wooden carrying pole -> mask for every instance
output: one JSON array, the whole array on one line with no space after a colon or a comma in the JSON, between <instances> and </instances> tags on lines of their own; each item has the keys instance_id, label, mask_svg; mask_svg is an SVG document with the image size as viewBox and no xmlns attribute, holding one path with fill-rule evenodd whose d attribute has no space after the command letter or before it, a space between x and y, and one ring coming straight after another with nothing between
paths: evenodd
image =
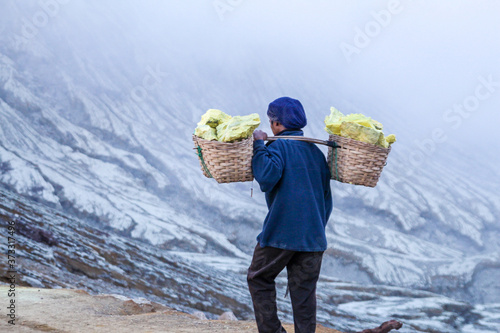
<instances>
[{"instance_id":1,"label":"wooden carrying pole","mask_svg":"<svg viewBox=\"0 0 500 333\"><path fill-rule=\"evenodd\" d=\"M266 138L267 141L275 141L279 139L284 139L302 141L310 142L312 143L325 145L334 148L340 148L340 146L334 141L323 140L312 138L305 137L301 136L271 136Z\"/></svg>"}]
</instances>

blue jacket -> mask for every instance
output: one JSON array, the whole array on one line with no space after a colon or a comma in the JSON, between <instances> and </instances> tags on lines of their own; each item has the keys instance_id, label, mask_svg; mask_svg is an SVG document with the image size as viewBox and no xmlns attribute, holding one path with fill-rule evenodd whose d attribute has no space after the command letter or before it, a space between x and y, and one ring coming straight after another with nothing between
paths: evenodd
<instances>
[{"instance_id":1,"label":"blue jacket","mask_svg":"<svg viewBox=\"0 0 500 333\"><path fill-rule=\"evenodd\" d=\"M325 228L332 210L332 198L330 186L330 172L324 155L315 144L293 140L277 140L266 146L263 140L255 140L254 145L254 154L252 162L253 174L265 196L269 211L265 219L262 232L258 235L257 240L262 248L267 246L290 250L307 252L324 251L327 247ZM302 130L287 130L277 135L303 135Z\"/></svg>"}]
</instances>

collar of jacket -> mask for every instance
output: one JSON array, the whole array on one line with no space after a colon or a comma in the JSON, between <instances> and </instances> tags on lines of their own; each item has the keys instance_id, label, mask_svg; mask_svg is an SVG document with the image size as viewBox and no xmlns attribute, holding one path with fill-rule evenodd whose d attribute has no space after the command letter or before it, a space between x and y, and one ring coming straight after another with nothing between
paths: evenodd
<instances>
[{"instance_id":1,"label":"collar of jacket","mask_svg":"<svg viewBox=\"0 0 500 333\"><path fill-rule=\"evenodd\" d=\"M298 129L285 129L274 136L303 136L304 134L302 130Z\"/></svg>"},{"instance_id":2,"label":"collar of jacket","mask_svg":"<svg viewBox=\"0 0 500 333\"><path fill-rule=\"evenodd\" d=\"M286 129L276 134L275 136L303 136L303 131L299 129ZM268 146L274 142L276 141L268 141L266 144L266 146Z\"/></svg>"}]
</instances>

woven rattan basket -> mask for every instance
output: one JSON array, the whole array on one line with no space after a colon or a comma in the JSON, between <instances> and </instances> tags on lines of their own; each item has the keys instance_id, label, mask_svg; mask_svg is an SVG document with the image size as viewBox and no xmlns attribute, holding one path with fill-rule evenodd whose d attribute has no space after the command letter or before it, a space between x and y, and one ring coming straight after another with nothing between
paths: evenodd
<instances>
[{"instance_id":1,"label":"woven rattan basket","mask_svg":"<svg viewBox=\"0 0 500 333\"><path fill-rule=\"evenodd\" d=\"M201 168L205 176L209 178L213 178L219 183L244 182L253 180L252 166L253 148L253 137L232 143L227 143L216 141L211 141L203 139L193 135L193 140L195 144L195 148L199 157Z\"/></svg>"},{"instance_id":2,"label":"woven rattan basket","mask_svg":"<svg viewBox=\"0 0 500 333\"><path fill-rule=\"evenodd\" d=\"M384 148L371 144L335 135L330 135L329 140L335 141L341 148L329 148L327 158L331 173L333 179L344 183L348 183L356 185L363 185L369 187L375 187L381 174L382 170L386 163L387 158L391 148Z\"/></svg>"}]
</instances>

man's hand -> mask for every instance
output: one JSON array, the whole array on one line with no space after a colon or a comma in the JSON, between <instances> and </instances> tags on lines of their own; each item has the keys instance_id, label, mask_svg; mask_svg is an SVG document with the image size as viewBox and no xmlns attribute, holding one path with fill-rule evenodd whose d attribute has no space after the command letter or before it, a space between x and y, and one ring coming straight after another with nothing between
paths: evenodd
<instances>
[{"instance_id":1,"label":"man's hand","mask_svg":"<svg viewBox=\"0 0 500 333\"><path fill-rule=\"evenodd\" d=\"M253 132L253 136L254 140L266 140L267 138L267 134L264 132L260 130L257 130Z\"/></svg>"}]
</instances>

